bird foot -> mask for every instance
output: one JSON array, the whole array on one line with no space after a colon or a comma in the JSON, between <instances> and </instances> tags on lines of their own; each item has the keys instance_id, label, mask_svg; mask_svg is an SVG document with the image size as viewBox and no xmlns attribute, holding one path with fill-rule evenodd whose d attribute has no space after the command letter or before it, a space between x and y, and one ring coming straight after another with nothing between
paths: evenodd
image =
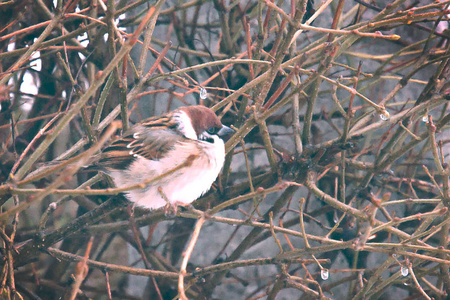
<instances>
[{"instance_id":1,"label":"bird foot","mask_svg":"<svg viewBox=\"0 0 450 300\"><path fill-rule=\"evenodd\" d=\"M178 205L175 201L174 203L167 203L164 207L164 213L165 217L171 219L176 217L177 215Z\"/></svg>"}]
</instances>

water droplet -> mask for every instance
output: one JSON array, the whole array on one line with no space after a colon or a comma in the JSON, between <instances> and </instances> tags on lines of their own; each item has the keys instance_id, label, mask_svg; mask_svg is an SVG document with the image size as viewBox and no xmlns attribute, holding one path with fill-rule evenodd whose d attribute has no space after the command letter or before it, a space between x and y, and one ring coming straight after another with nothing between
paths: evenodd
<instances>
[{"instance_id":1,"label":"water droplet","mask_svg":"<svg viewBox=\"0 0 450 300\"><path fill-rule=\"evenodd\" d=\"M333 220L335 224L338 223L339 219L339 218L336 211L334 211Z\"/></svg>"},{"instance_id":2,"label":"water droplet","mask_svg":"<svg viewBox=\"0 0 450 300\"><path fill-rule=\"evenodd\" d=\"M384 121L388 121L390 119L390 115L388 111L386 110L384 110L380 115L380 119Z\"/></svg>"},{"instance_id":3,"label":"water droplet","mask_svg":"<svg viewBox=\"0 0 450 300\"><path fill-rule=\"evenodd\" d=\"M393 253L395 254L392 254L392 257L395 258L397 257L397 254Z\"/></svg>"},{"instance_id":4,"label":"water droplet","mask_svg":"<svg viewBox=\"0 0 450 300\"><path fill-rule=\"evenodd\" d=\"M402 266L401 269L401 274L406 277L407 275L408 277L409 271L409 270L406 266Z\"/></svg>"},{"instance_id":5,"label":"water droplet","mask_svg":"<svg viewBox=\"0 0 450 300\"><path fill-rule=\"evenodd\" d=\"M202 99L206 99L207 97L207 90L205 88L201 87L200 88L200 98Z\"/></svg>"},{"instance_id":6,"label":"water droplet","mask_svg":"<svg viewBox=\"0 0 450 300\"><path fill-rule=\"evenodd\" d=\"M422 118L422 121L426 123L429 123L429 120L428 115L424 115Z\"/></svg>"},{"instance_id":7,"label":"water droplet","mask_svg":"<svg viewBox=\"0 0 450 300\"><path fill-rule=\"evenodd\" d=\"M322 269L321 272L321 277L323 280L327 280L329 277L329 273L328 269Z\"/></svg>"}]
</instances>

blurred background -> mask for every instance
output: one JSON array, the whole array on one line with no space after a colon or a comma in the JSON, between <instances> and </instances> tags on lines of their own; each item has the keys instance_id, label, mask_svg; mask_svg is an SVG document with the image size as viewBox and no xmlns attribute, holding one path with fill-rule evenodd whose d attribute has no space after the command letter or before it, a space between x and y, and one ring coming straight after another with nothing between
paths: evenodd
<instances>
[{"instance_id":1,"label":"blurred background","mask_svg":"<svg viewBox=\"0 0 450 300\"><path fill-rule=\"evenodd\" d=\"M176 299L185 295L190 299L447 299L450 290L449 209L449 61L449 1L407 1L331 0L327 1L213 0L174 1L124 0L85 0L49 1L0 1L0 253L0 292L4 299ZM224 169L209 193L193 203L196 210L179 209L176 216L166 216L162 210L148 211L122 203L119 195L109 195L107 176L84 170L91 156L123 133L119 128L106 140L111 121L118 120L124 129L144 119L195 103L212 107L224 123L238 130L226 145L227 155ZM195 246L180 287L181 264L188 244ZM191 239L196 223L206 217L197 240Z\"/></svg>"}]
</instances>

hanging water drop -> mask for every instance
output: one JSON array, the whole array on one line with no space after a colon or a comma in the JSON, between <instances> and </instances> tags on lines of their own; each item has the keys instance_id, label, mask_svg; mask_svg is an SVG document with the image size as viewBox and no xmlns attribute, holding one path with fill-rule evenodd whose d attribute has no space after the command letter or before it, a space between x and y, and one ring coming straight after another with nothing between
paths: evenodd
<instances>
[{"instance_id":1,"label":"hanging water drop","mask_svg":"<svg viewBox=\"0 0 450 300\"><path fill-rule=\"evenodd\" d=\"M329 273L328 269L321 269L321 276L322 280L327 280L329 277Z\"/></svg>"},{"instance_id":2,"label":"hanging water drop","mask_svg":"<svg viewBox=\"0 0 450 300\"><path fill-rule=\"evenodd\" d=\"M338 215L336 211L334 211L333 220L335 224L338 223L339 219Z\"/></svg>"},{"instance_id":3,"label":"hanging water drop","mask_svg":"<svg viewBox=\"0 0 450 300\"><path fill-rule=\"evenodd\" d=\"M401 273L404 277L408 276L409 272L409 270L406 266L402 266L401 269Z\"/></svg>"},{"instance_id":4,"label":"hanging water drop","mask_svg":"<svg viewBox=\"0 0 450 300\"><path fill-rule=\"evenodd\" d=\"M429 123L429 120L428 115L424 115L422 118L422 121L426 123Z\"/></svg>"},{"instance_id":5,"label":"hanging water drop","mask_svg":"<svg viewBox=\"0 0 450 300\"><path fill-rule=\"evenodd\" d=\"M390 119L390 115L388 111L386 110L384 110L380 115L380 119L384 121L388 121Z\"/></svg>"},{"instance_id":6,"label":"hanging water drop","mask_svg":"<svg viewBox=\"0 0 450 300\"><path fill-rule=\"evenodd\" d=\"M207 98L207 90L205 88L201 87L200 88L200 98L204 100L205 99Z\"/></svg>"}]
</instances>

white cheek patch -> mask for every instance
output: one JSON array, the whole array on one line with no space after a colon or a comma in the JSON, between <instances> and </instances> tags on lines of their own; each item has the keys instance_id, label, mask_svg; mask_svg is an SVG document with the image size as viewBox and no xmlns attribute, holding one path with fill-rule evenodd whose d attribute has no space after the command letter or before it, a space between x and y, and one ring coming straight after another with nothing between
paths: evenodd
<instances>
[{"instance_id":1,"label":"white cheek patch","mask_svg":"<svg viewBox=\"0 0 450 300\"><path fill-rule=\"evenodd\" d=\"M193 128L192 123L190 119L186 113L182 111L180 111L175 114L175 116L178 120L178 124L179 124L178 128L183 135L188 138L193 140L197 140L197 135L194 129Z\"/></svg>"}]
</instances>

